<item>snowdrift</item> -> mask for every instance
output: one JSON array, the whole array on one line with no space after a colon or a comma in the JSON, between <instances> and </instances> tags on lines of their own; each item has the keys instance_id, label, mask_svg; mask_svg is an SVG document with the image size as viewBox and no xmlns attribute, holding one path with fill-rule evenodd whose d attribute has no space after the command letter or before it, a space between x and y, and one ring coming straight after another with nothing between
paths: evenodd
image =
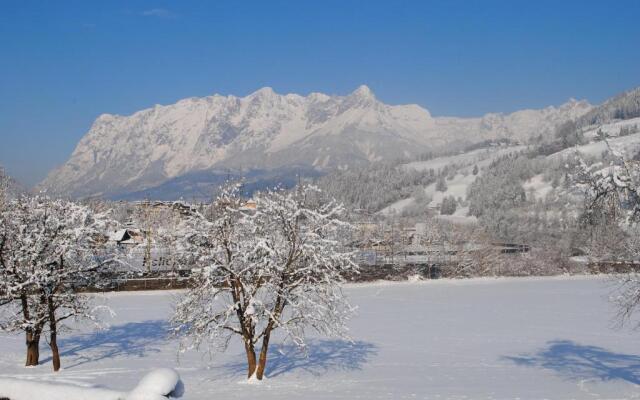
<instances>
[{"instance_id":1,"label":"snowdrift","mask_svg":"<svg viewBox=\"0 0 640 400\"><path fill-rule=\"evenodd\" d=\"M131 392L122 392L96 387L85 387L73 385L12 378L0 378L0 399L19 400L45 399L52 400L162 400L180 398L184 392L184 386L177 372L168 368L155 369L145 376Z\"/></svg>"}]
</instances>

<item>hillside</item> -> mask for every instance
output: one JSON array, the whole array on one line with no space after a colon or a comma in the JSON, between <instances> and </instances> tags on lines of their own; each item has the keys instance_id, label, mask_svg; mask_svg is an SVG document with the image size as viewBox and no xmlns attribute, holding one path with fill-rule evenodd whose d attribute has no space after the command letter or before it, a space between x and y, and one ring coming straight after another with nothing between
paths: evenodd
<instances>
[{"instance_id":1,"label":"hillside","mask_svg":"<svg viewBox=\"0 0 640 400\"><path fill-rule=\"evenodd\" d=\"M362 86L347 96L331 96L315 92L305 96L294 94L281 95L268 88L261 89L245 97L215 95L210 97L185 99L171 105L157 106L126 116L104 114L99 117L79 143L68 161L50 173L40 188L77 197L98 196L123 198L153 196L166 197L178 184L180 197L189 197L200 194L202 185L218 181L228 174L244 175L261 171L273 178L273 171L280 169L286 171L280 177L290 179L295 170L321 172L379 161L413 158L429 150L454 148L489 139L504 138L524 142L535 136L552 134L555 126L584 114L593 108L587 103L573 100L559 107L550 107L540 110L524 110L509 114L489 114L480 118L433 117L427 110L416 105L387 105L378 100L368 87ZM193 185L192 176L200 180Z\"/></svg>"},{"instance_id":2,"label":"hillside","mask_svg":"<svg viewBox=\"0 0 640 400\"><path fill-rule=\"evenodd\" d=\"M586 143L568 148L538 159L542 169L546 170L546 174L538 173L525 180L522 186L532 199L544 200L548 195L556 195L565 190L564 188L555 188L550 176L565 173L556 169L563 167L567 160L571 160L577 152L598 161L611 149L633 158L640 150L640 117L587 127L582 134ZM439 157L424 161L417 161L401 165L405 170L425 171L432 170L439 171L445 169L449 169L445 191L437 191L435 182L423 187L425 197L430 200L427 207L438 211L444 198L449 196L466 201L469 186L477 179L472 173L473 166L478 166L478 177L482 175L493 161L510 154L517 154L524 151L535 151L534 147L520 146L496 146L443 157ZM382 209L381 213L387 215L393 213L400 215L416 205L415 194L398 200ZM474 217L467 217L468 207L464 206L456 210L453 218L449 216L440 216L443 218L460 222L476 221ZM598 135L603 135L607 140L603 140Z\"/></svg>"},{"instance_id":3,"label":"hillside","mask_svg":"<svg viewBox=\"0 0 640 400\"><path fill-rule=\"evenodd\" d=\"M527 146L518 145L514 146L493 146L485 148L472 150L468 152L448 156L438 157L425 161L417 161L404 164L400 167L408 171L441 171L445 169L450 171L445 179L446 187L444 191L435 190L438 183L434 182L422 188L422 197L430 201L425 206L439 213L440 205L445 197L452 196L456 199L466 200L468 186L475 181L477 175L472 174L474 167L478 169L478 175L494 161L498 158L525 150ZM415 192L412 196L397 201L380 210L381 214L388 215L394 214L401 215L417 205L418 197ZM457 222L473 222L476 218L467 216L468 207L461 207L456 209L454 215L440 217Z\"/></svg>"},{"instance_id":4,"label":"hillside","mask_svg":"<svg viewBox=\"0 0 640 400\"><path fill-rule=\"evenodd\" d=\"M640 117L640 87L639 87L620 94L609 99L599 106L594 108L577 119L576 123L579 127L583 127L591 125L602 125L617 120L626 120Z\"/></svg>"}]
</instances>

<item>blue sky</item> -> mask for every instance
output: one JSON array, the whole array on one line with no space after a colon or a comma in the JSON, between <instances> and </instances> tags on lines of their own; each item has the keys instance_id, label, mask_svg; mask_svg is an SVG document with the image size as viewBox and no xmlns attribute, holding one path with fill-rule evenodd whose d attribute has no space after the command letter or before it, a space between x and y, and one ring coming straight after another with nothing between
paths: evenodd
<instances>
[{"instance_id":1,"label":"blue sky","mask_svg":"<svg viewBox=\"0 0 640 400\"><path fill-rule=\"evenodd\" d=\"M477 116L489 112L502 112L560 104L572 97L596 102L640 84L640 1L366 1L125 1L24 1L0 1L0 164L28 186L42 179L51 168L64 162L93 121L101 113L128 114L157 103L168 104L182 98L216 93L244 95L266 85L280 92L346 94L361 84L368 84L382 101L393 104L418 103L437 115Z\"/></svg>"}]
</instances>

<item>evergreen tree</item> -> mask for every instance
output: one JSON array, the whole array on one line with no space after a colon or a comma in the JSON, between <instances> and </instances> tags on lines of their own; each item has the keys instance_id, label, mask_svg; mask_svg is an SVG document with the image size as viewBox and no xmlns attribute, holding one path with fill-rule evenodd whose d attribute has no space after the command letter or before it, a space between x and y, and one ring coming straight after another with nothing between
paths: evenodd
<instances>
[{"instance_id":1,"label":"evergreen tree","mask_svg":"<svg viewBox=\"0 0 640 400\"><path fill-rule=\"evenodd\" d=\"M440 213L442 215L450 215L454 214L457 208L457 202L454 196L448 196L444 197L441 204Z\"/></svg>"},{"instance_id":2,"label":"evergreen tree","mask_svg":"<svg viewBox=\"0 0 640 400\"><path fill-rule=\"evenodd\" d=\"M436 190L442 192L446 192L448 188L445 180L444 176L441 176L438 180L436 186Z\"/></svg>"}]
</instances>

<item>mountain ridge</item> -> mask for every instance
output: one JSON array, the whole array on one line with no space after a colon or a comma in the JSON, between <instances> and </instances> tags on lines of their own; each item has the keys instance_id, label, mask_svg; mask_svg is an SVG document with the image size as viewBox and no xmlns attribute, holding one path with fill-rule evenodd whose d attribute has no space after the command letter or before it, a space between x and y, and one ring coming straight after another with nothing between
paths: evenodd
<instances>
[{"instance_id":1,"label":"mountain ridge","mask_svg":"<svg viewBox=\"0 0 640 400\"><path fill-rule=\"evenodd\" d=\"M388 105L378 100L369 87L362 85L346 96L330 96L316 91L305 96L294 94L279 94L269 87L262 88L244 97L214 95L188 98L169 105L156 105L127 116L103 114L96 119L67 162L50 173L39 186L50 191L79 197L119 195L147 190L194 171L227 170L238 172L257 170L272 170L294 166L311 167L320 172L378 161L412 157L432 149L491 139L505 138L525 142L535 135L552 133L557 125L585 114L594 107L585 101L572 100L558 107L551 106L538 110L523 110L508 114L492 113L478 118L433 117L428 110L415 104L401 105Z\"/></svg>"}]
</instances>

